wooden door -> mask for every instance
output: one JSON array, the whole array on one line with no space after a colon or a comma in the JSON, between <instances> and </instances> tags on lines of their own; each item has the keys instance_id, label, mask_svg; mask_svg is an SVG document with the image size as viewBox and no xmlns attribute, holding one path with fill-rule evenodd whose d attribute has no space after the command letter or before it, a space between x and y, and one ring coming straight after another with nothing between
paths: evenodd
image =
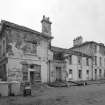
<instances>
[{"instance_id":1,"label":"wooden door","mask_svg":"<svg viewBox=\"0 0 105 105\"><path fill-rule=\"evenodd\" d=\"M57 81L61 81L62 79L61 67L56 67L56 79Z\"/></svg>"},{"instance_id":2,"label":"wooden door","mask_svg":"<svg viewBox=\"0 0 105 105\"><path fill-rule=\"evenodd\" d=\"M32 70L30 73L30 81L33 85L34 83L34 72Z\"/></svg>"}]
</instances>

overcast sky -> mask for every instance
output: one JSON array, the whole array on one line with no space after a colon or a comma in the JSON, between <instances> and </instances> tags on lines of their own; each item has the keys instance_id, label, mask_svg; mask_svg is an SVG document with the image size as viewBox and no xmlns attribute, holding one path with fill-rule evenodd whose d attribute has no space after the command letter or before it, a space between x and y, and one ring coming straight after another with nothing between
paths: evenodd
<instances>
[{"instance_id":1,"label":"overcast sky","mask_svg":"<svg viewBox=\"0 0 105 105\"><path fill-rule=\"evenodd\" d=\"M104 43L105 45L105 0L0 0L0 19L10 21L20 25L23 25L33 29L37 31L41 31L41 24L40 22L43 16L44 15L50 17L50 19L52 22L52 36L54 36L54 38L52 42L52 44L56 46L68 48L72 46L73 45L72 43L74 38L80 35L83 36L84 41L89 41L91 40Z\"/></svg>"}]
</instances>

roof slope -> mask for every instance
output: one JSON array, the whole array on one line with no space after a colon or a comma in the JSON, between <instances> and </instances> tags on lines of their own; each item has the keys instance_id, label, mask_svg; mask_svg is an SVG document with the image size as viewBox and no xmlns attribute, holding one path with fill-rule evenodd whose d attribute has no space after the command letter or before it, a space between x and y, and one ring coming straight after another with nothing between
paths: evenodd
<instances>
[{"instance_id":1,"label":"roof slope","mask_svg":"<svg viewBox=\"0 0 105 105\"><path fill-rule=\"evenodd\" d=\"M93 43L97 45L105 47L105 45L102 43L98 43L94 41L87 41L79 45L73 46L74 47L68 49L71 49L81 47L85 45L92 44Z\"/></svg>"},{"instance_id":2,"label":"roof slope","mask_svg":"<svg viewBox=\"0 0 105 105\"><path fill-rule=\"evenodd\" d=\"M51 50L57 52L61 52L65 54L75 55L80 56L87 57L91 57L91 56L84 53L78 51L74 51L69 49L60 48L60 47L51 46Z\"/></svg>"},{"instance_id":3,"label":"roof slope","mask_svg":"<svg viewBox=\"0 0 105 105\"><path fill-rule=\"evenodd\" d=\"M92 56L86 54L78 51L69 50L69 49L65 51L65 54L75 55L85 57L90 57L91 59Z\"/></svg>"},{"instance_id":4,"label":"roof slope","mask_svg":"<svg viewBox=\"0 0 105 105\"><path fill-rule=\"evenodd\" d=\"M9 26L13 28L14 28L24 31L28 32L39 35L46 38L50 39L54 38L52 36L39 32L32 29L28 28L24 26L19 25L8 21L2 20L1 21L1 25L4 26L4 25Z\"/></svg>"},{"instance_id":5,"label":"roof slope","mask_svg":"<svg viewBox=\"0 0 105 105\"><path fill-rule=\"evenodd\" d=\"M58 47L52 46L51 45L51 49L52 51L61 52L66 52L64 51L68 49Z\"/></svg>"}]
</instances>

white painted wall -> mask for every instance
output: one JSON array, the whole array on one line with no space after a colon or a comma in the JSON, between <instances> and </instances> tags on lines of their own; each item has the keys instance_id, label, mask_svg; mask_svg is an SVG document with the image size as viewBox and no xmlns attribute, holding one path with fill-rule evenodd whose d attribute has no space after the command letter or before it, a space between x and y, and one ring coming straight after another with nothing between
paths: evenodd
<instances>
[{"instance_id":1,"label":"white painted wall","mask_svg":"<svg viewBox=\"0 0 105 105\"><path fill-rule=\"evenodd\" d=\"M72 81L73 80L74 81L83 80L87 80L87 77L86 70L89 70L89 79L93 78L92 77L92 70L91 63L91 59L89 59L89 66L86 65L86 57L82 57L82 65L78 65L78 57L76 55L72 55L72 60L73 58L72 62L73 61L71 65L70 66L69 61L70 60L66 59L66 70L69 74L69 70L72 69L73 73L72 75L73 75ZM80 80L78 77L78 70L82 70L82 77Z\"/></svg>"},{"instance_id":2,"label":"white painted wall","mask_svg":"<svg viewBox=\"0 0 105 105\"><path fill-rule=\"evenodd\" d=\"M41 76L42 82L47 82L48 80L48 76L47 74L48 70L48 66L47 61L48 63L47 59L48 55L48 45L47 41L43 40L42 40L38 46L37 49L37 55L30 54L26 54L24 55L22 51L23 50L19 50L15 47L15 43L12 44L11 42L12 46L12 49L14 53L14 56L8 56L8 64L7 68L8 67L7 69L8 73L7 73L9 76L9 70L14 70L12 69L16 68L21 71L22 71L22 67L21 62L24 61L25 61L29 64L36 64L41 65ZM21 76L22 78L22 73L20 74ZM9 81L9 78L8 79Z\"/></svg>"}]
</instances>

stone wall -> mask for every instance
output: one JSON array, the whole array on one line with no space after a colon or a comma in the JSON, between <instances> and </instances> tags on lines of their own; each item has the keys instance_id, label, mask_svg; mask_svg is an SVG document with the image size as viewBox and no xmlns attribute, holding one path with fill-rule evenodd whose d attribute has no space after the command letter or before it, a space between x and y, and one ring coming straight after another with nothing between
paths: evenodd
<instances>
[{"instance_id":1,"label":"stone wall","mask_svg":"<svg viewBox=\"0 0 105 105\"><path fill-rule=\"evenodd\" d=\"M92 69L91 60L89 57L89 66L86 65L86 57L82 57L81 61L82 59L82 62L79 66L78 61L78 56L74 55L72 55L72 62L73 60L72 64L69 64L69 59L66 59L66 70L69 76L69 70L72 70L72 80L76 81L75 80L77 81L80 80L91 80L92 78ZM78 78L78 70L82 70L82 78L80 78L82 79ZM89 70L89 74L87 78L87 76L86 71Z\"/></svg>"},{"instance_id":2,"label":"stone wall","mask_svg":"<svg viewBox=\"0 0 105 105\"><path fill-rule=\"evenodd\" d=\"M74 47L72 50L81 52L86 54L89 55L93 56L94 52L95 54L97 50L97 46L93 43L94 44L89 43L91 44L82 45L78 47Z\"/></svg>"},{"instance_id":3,"label":"stone wall","mask_svg":"<svg viewBox=\"0 0 105 105\"><path fill-rule=\"evenodd\" d=\"M17 29L9 27L6 27L6 28L3 33L5 35L6 41L6 47L5 52L6 50L6 56L8 59L7 69L8 81L12 80L16 80L21 81L22 79L22 66L21 62L25 61L29 64L37 64L41 66L41 78L42 82L47 82L47 73L48 69L47 65L48 59L48 46L49 44L47 39L39 35L31 33L32 32L29 32L22 30Z\"/></svg>"},{"instance_id":4,"label":"stone wall","mask_svg":"<svg viewBox=\"0 0 105 105\"><path fill-rule=\"evenodd\" d=\"M56 68L59 67L61 68L61 80L64 81L65 81L66 70L65 72L66 68L65 67L65 62L63 61L55 61L57 60L53 61L50 63L50 82L53 82L57 80L57 75Z\"/></svg>"}]
</instances>

